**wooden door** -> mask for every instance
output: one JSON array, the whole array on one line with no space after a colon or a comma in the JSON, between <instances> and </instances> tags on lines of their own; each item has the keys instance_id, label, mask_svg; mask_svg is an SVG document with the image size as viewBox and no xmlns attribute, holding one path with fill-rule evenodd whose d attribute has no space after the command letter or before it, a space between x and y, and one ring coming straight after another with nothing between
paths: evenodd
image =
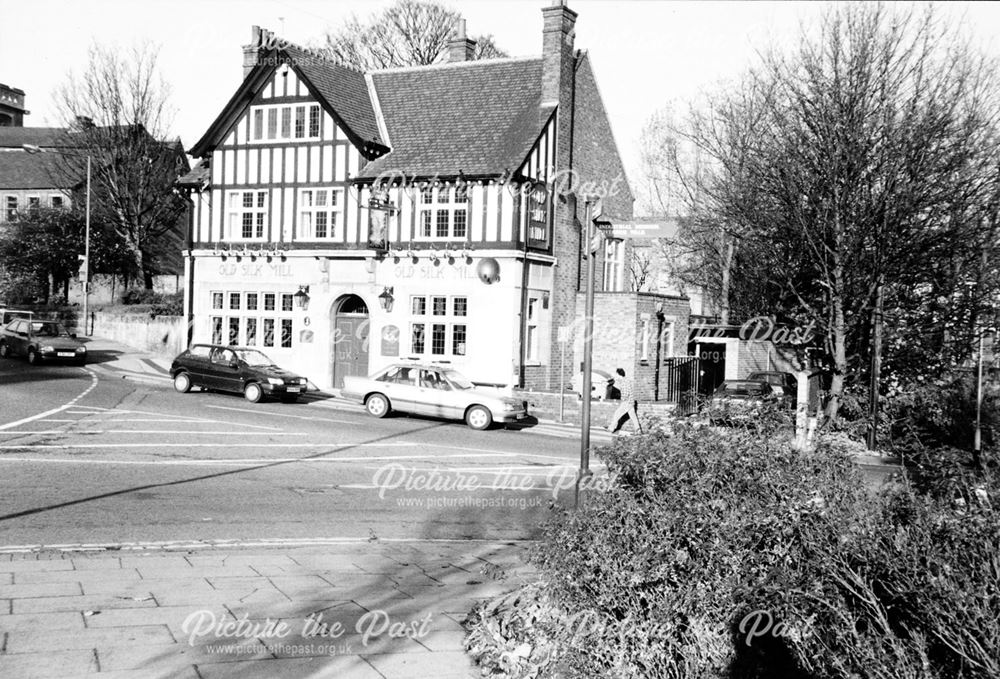
<instances>
[{"instance_id":1,"label":"wooden door","mask_svg":"<svg viewBox=\"0 0 1000 679\"><path fill-rule=\"evenodd\" d=\"M333 336L333 383L335 388L342 388L344 377L349 376L367 376L369 363L368 342L368 334L369 328L368 317L364 315L342 315L338 314L336 318Z\"/></svg>"}]
</instances>

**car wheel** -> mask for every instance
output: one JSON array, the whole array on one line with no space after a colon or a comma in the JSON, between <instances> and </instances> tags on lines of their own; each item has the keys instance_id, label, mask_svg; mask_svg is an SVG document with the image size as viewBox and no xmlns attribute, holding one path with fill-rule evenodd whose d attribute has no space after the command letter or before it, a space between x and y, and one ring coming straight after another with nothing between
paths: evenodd
<instances>
[{"instance_id":1,"label":"car wheel","mask_svg":"<svg viewBox=\"0 0 1000 679\"><path fill-rule=\"evenodd\" d=\"M476 430L485 430L491 425L493 420L491 412L485 407L477 405L472 407L467 411L465 419L468 426Z\"/></svg>"},{"instance_id":2,"label":"car wheel","mask_svg":"<svg viewBox=\"0 0 1000 679\"><path fill-rule=\"evenodd\" d=\"M186 372L182 372L175 375L173 382L175 390L180 393L188 393L192 386L190 377Z\"/></svg>"},{"instance_id":3,"label":"car wheel","mask_svg":"<svg viewBox=\"0 0 1000 679\"><path fill-rule=\"evenodd\" d=\"M10 350L9 346L5 343L0 344L0 357L5 359L10 358Z\"/></svg>"},{"instance_id":4,"label":"car wheel","mask_svg":"<svg viewBox=\"0 0 1000 679\"><path fill-rule=\"evenodd\" d=\"M388 415L391 409L388 399L384 395L375 393L369 396L365 402L365 406L368 413L373 416L379 418L383 418Z\"/></svg>"},{"instance_id":5,"label":"car wheel","mask_svg":"<svg viewBox=\"0 0 1000 679\"><path fill-rule=\"evenodd\" d=\"M36 365L40 362L40 358L38 354L34 348L29 348L27 354L27 359L28 363L32 365Z\"/></svg>"},{"instance_id":6,"label":"car wheel","mask_svg":"<svg viewBox=\"0 0 1000 679\"><path fill-rule=\"evenodd\" d=\"M244 395L247 400L253 403L257 403L261 401L263 397L263 391L259 384L255 383L251 383L245 386Z\"/></svg>"}]
</instances>

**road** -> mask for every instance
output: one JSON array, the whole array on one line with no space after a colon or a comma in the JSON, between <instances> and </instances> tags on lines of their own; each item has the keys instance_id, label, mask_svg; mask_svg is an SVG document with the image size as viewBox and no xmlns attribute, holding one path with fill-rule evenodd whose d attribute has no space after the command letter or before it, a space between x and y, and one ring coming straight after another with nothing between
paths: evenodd
<instances>
[{"instance_id":1,"label":"road","mask_svg":"<svg viewBox=\"0 0 1000 679\"><path fill-rule=\"evenodd\" d=\"M579 444L573 438L504 429L476 432L459 423L399 416L376 420L357 408L327 402L250 404L237 396L206 392L175 393L169 384L121 379L97 367L27 366L23 361L5 360L0 365L0 545L65 545L200 541L282 541L321 538L449 538L502 540L533 537L554 496L570 503Z\"/></svg>"}]
</instances>

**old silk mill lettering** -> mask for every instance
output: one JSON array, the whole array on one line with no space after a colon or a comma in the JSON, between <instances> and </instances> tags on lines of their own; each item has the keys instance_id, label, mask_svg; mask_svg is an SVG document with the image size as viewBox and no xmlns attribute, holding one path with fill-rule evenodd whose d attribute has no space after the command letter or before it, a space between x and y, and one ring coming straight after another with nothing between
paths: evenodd
<instances>
[{"instance_id":1,"label":"old silk mill lettering","mask_svg":"<svg viewBox=\"0 0 1000 679\"><path fill-rule=\"evenodd\" d=\"M276 264L260 262L249 262L243 263L227 262L219 265L219 275L229 277L259 278L264 277L287 278L292 276L292 266L288 263L282 263Z\"/></svg>"}]
</instances>

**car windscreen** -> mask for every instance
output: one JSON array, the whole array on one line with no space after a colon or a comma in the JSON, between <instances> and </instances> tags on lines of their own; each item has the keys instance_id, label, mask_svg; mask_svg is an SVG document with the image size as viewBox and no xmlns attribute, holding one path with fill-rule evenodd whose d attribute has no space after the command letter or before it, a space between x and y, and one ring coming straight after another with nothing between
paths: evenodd
<instances>
[{"instance_id":1,"label":"car windscreen","mask_svg":"<svg viewBox=\"0 0 1000 679\"><path fill-rule=\"evenodd\" d=\"M450 370L443 373L448 380L455 388L460 390L471 389L474 387L473 383L470 381L463 375L456 371Z\"/></svg>"},{"instance_id":2,"label":"car windscreen","mask_svg":"<svg viewBox=\"0 0 1000 679\"><path fill-rule=\"evenodd\" d=\"M32 333L37 336L58 337L68 337L68 333L56 323L42 322L32 322Z\"/></svg>"},{"instance_id":3,"label":"car windscreen","mask_svg":"<svg viewBox=\"0 0 1000 679\"><path fill-rule=\"evenodd\" d=\"M251 366L268 366L273 365L273 361L263 353L255 350L239 350L235 352L239 359Z\"/></svg>"}]
</instances>

